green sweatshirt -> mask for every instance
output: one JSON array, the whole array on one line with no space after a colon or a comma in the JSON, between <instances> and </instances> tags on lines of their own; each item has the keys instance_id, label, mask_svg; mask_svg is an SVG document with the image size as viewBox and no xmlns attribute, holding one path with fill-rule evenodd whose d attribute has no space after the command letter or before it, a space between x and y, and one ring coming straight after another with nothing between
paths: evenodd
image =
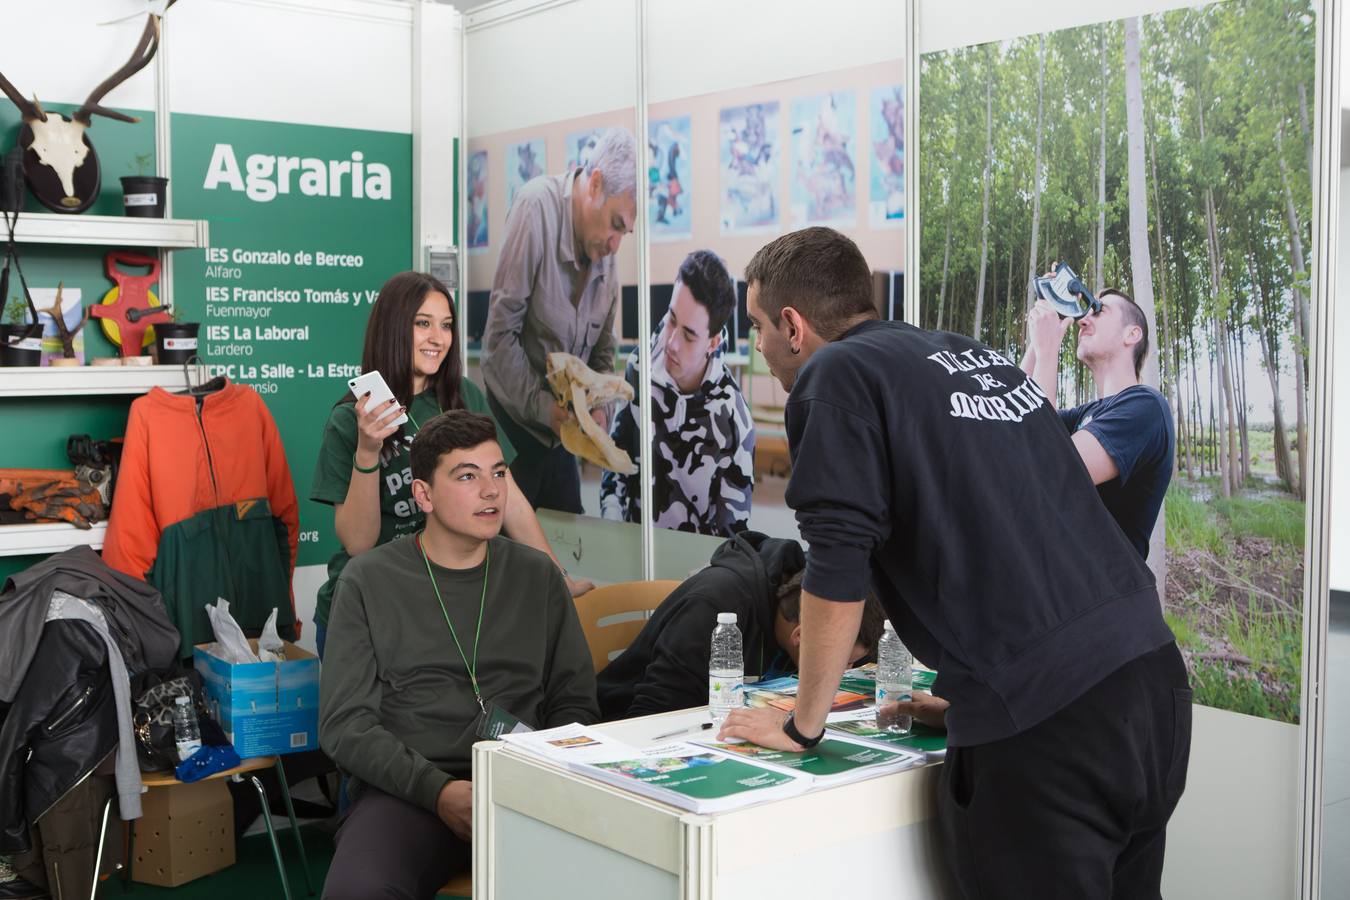
<instances>
[{"instance_id":1,"label":"green sweatshirt","mask_svg":"<svg viewBox=\"0 0 1350 900\"><path fill-rule=\"evenodd\" d=\"M321 679L319 738L322 748L343 770L389 794L434 811L440 790L450 778L469 778L478 708L465 664L446 623L447 614L468 660L472 662L485 569L489 570L475 670L483 696L534 728L598 720L595 679L587 643L561 573L546 555L502 537L490 540L487 565L456 571L431 564L445 608L443 615L416 542L408 537L371 549L347 563L336 585Z\"/></svg>"}]
</instances>

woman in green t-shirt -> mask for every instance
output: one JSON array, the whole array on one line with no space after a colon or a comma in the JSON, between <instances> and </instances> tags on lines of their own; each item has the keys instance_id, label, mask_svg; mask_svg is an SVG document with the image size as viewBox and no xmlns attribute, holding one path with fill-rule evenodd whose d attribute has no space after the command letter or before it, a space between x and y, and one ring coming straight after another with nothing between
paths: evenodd
<instances>
[{"instance_id":1,"label":"woman in green t-shirt","mask_svg":"<svg viewBox=\"0 0 1350 900\"><path fill-rule=\"evenodd\" d=\"M319 452L310 499L335 506L335 530L342 546L329 563L328 579L319 592L315 616L317 645L322 658L329 612L337 579L350 557L423 528L424 516L413 500L408 449L417 430L433 416L450 409L464 408L491 416L483 391L462 375L460 357L453 349L455 315L448 290L439 280L427 274L407 270L392 277L383 286L369 315L362 357L362 372L380 371L395 398L368 411L349 391L330 413ZM557 563L534 511L507 474L511 500L507 503L503 529L510 538L548 554ZM406 425L383 425L382 418L397 405L409 415ZM498 439L508 465L515 456L514 448L498 426ZM567 579L574 597L592 588L592 583Z\"/></svg>"}]
</instances>

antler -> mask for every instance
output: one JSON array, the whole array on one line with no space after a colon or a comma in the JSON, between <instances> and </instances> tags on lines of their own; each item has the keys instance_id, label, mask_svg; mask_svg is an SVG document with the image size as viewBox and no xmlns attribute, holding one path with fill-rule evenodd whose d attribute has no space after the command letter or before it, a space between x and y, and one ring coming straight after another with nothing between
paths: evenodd
<instances>
[{"instance_id":1,"label":"antler","mask_svg":"<svg viewBox=\"0 0 1350 900\"><path fill-rule=\"evenodd\" d=\"M46 115L35 102L28 100L0 73L0 90L13 101L18 108L22 117L26 121L39 120L46 121Z\"/></svg>"},{"instance_id":2,"label":"antler","mask_svg":"<svg viewBox=\"0 0 1350 900\"><path fill-rule=\"evenodd\" d=\"M151 12L135 49L127 62L94 89L81 107L73 114L72 119L89 125L94 114L126 122L138 122L139 119L99 105L102 98L114 88L145 67L155 55L159 41L160 17Z\"/></svg>"}]
</instances>

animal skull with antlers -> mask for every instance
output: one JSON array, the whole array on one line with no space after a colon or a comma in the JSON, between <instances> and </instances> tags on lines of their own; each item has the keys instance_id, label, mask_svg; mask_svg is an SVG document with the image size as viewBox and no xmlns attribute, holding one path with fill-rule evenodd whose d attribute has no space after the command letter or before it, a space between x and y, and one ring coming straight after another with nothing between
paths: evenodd
<instances>
[{"instance_id":1,"label":"animal skull with antlers","mask_svg":"<svg viewBox=\"0 0 1350 900\"><path fill-rule=\"evenodd\" d=\"M30 102L0 73L0 89L18 106L23 122L18 144L24 149L24 168L26 179L35 196L47 208L57 212L76 213L84 211L97 199L101 185L101 175L97 155L87 134L94 114L133 123L140 119L100 106L103 96L150 63L159 45L161 16L151 12L139 41L128 62L96 87L78 110L69 117L44 110L35 96Z\"/></svg>"}]
</instances>

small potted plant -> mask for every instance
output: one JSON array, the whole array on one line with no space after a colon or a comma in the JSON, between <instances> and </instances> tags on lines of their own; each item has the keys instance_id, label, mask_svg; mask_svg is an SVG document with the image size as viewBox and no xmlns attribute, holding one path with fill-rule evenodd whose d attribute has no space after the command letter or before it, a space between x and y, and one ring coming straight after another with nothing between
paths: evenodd
<instances>
[{"instance_id":1,"label":"small potted plant","mask_svg":"<svg viewBox=\"0 0 1350 900\"><path fill-rule=\"evenodd\" d=\"M185 363L198 354L198 339L199 323L178 321L171 310L168 314L173 321L154 324L156 362L161 365Z\"/></svg>"},{"instance_id":2,"label":"small potted plant","mask_svg":"<svg viewBox=\"0 0 1350 900\"><path fill-rule=\"evenodd\" d=\"M163 218L165 213L165 201L168 178L154 175L146 175L146 171L152 168L153 156L149 152L134 155L133 162L128 164L129 169L135 167L137 175L122 176L120 180L124 191L124 211L127 216L142 217Z\"/></svg>"},{"instance_id":3,"label":"small potted plant","mask_svg":"<svg viewBox=\"0 0 1350 900\"><path fill-rule=\"evenodd\" d=\"M41 362L41 327L31 316L27 303L20 297L11 297L4 309L3 321L0 325L0 366L39 366Z\"/></svg>"}]
</instances>

